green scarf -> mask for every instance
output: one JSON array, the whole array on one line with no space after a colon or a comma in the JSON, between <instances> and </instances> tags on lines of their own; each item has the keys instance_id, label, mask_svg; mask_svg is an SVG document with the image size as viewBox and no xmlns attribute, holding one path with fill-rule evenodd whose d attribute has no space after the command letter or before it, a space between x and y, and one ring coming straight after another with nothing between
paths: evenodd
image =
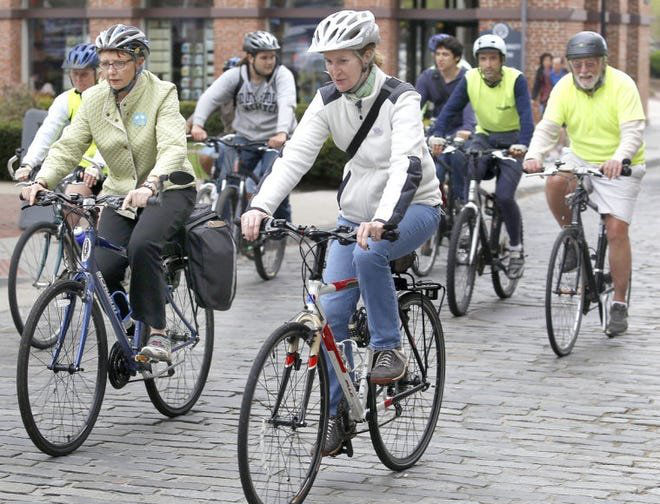
<instances>
[{"instance_id":1,"label":"green scarf","mask_svg":"<svg viewBox=\"0 0 660 504\"><path fill-rule=\"evenodd\" d=\"M364 98L370 95L373 91L376 78L376 66L373 64L371 70L365 80L355 92L348 92L344 93L346 97L352 100L356 101Z\"/></svg>"}]
</instances>

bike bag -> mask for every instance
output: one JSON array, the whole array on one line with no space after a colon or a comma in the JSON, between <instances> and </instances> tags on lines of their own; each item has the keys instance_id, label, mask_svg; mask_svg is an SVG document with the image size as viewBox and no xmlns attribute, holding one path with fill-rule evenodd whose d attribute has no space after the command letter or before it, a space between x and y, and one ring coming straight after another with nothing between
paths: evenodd
<instances>
[{"instance_id":1,"label":"bike bag","mask_svg":"<svg viewBox=\"0 0 660 504\"><path fill-rule=\"evenodd\" d=\"M230 309L236 290L236 269L237 249L228 226L211 208L208 204L195 206L185 226L186 237L185 242L189 268L191 286L199 307L223 311Z\"/></svg>"}]
</instances>

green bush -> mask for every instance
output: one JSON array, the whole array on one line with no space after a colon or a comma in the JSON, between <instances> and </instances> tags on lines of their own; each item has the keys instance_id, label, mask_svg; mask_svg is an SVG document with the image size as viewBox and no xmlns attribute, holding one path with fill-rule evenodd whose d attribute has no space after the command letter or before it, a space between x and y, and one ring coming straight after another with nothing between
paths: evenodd
<instances>
[{"instance_id":1,"label":"green bush","mask_svg":"<svg viewBox=\"0 0 660 504\"><path fill-rule=\"evenodd\" d=\"M205 129L210 136L219 136L224 130L223 125L218 112L214 112L208 119L205 125ZM180 101L180 110L183 117L187 120L193 113L196 105L196 101Z\"/></svg>"},{"instance_id":2,"label":"green bush","mask_svg":"<svg viewBox=\"0 0 660 504\"><path fill-rule=\"evenodd\" d=\"M650 58L651 72L651 76L655 78L660 78L660 50L656 50L651 53Z\"/></svg>"},{"instance_id":3,"label":"green bush","mask_svg":"<svg viewBox=\"0 0 660 504\"><path fill-rule=\"evenodd\" d=\"M14 155L16 150L21 144L21 136L22 126L20 122L13 121L13 122L0 121L0 180L12 180L7 170L7 161Z\"/></svg>"}]
</instances>

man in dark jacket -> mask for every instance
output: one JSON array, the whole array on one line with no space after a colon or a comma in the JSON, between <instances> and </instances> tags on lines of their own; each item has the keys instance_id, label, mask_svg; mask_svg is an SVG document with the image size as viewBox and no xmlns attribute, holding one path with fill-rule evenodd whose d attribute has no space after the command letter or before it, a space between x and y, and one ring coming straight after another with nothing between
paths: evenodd
<instances>
[{"instance_id":1,"label":"man in dark jacket","mask_svg":"<svg viewBox=\"0 0 660 504\"><path fill-rule=\"evenodd\" d=\"M433 106L433 117L437 118L452 92L467 70L461 64L463 46L455 37L445 34L436 34L429 39L428 46L434 57L435 65L422 72L416 83L416 89L420 93L422 108L429 100ZM451 154L442 154L434 158L437 175L440 181L444 181L446 165L451 166L453 171L453 191L452 198L463 200L465 196L467 175L465 171L466 164L464 156L458 151ZM452 122L447 129L447 134L467 139L475 129L476 121L472 107L468 104L463 110L462 114L452 118Z\"/></svg>"}]
</instances>

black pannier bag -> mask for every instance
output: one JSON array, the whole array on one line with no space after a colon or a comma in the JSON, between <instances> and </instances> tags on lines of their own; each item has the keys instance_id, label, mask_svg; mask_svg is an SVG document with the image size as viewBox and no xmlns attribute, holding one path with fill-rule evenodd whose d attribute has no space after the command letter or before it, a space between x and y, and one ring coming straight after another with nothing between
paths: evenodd
<instances>
[{"instance_id":1,"label":"black pannier bag","mask_svg":"<svg viewBox=\"0 0 660 504\"><path fill-rule=\"evenodd\" d=\"M212 210L210 204L195 206L185 226L186 234L186 246L190 275L190 279L197 303L204 308L224 311L230 309L236 290L236 266L237 250L229 228L225 222Z\"/></svg>"}]
</instances>

